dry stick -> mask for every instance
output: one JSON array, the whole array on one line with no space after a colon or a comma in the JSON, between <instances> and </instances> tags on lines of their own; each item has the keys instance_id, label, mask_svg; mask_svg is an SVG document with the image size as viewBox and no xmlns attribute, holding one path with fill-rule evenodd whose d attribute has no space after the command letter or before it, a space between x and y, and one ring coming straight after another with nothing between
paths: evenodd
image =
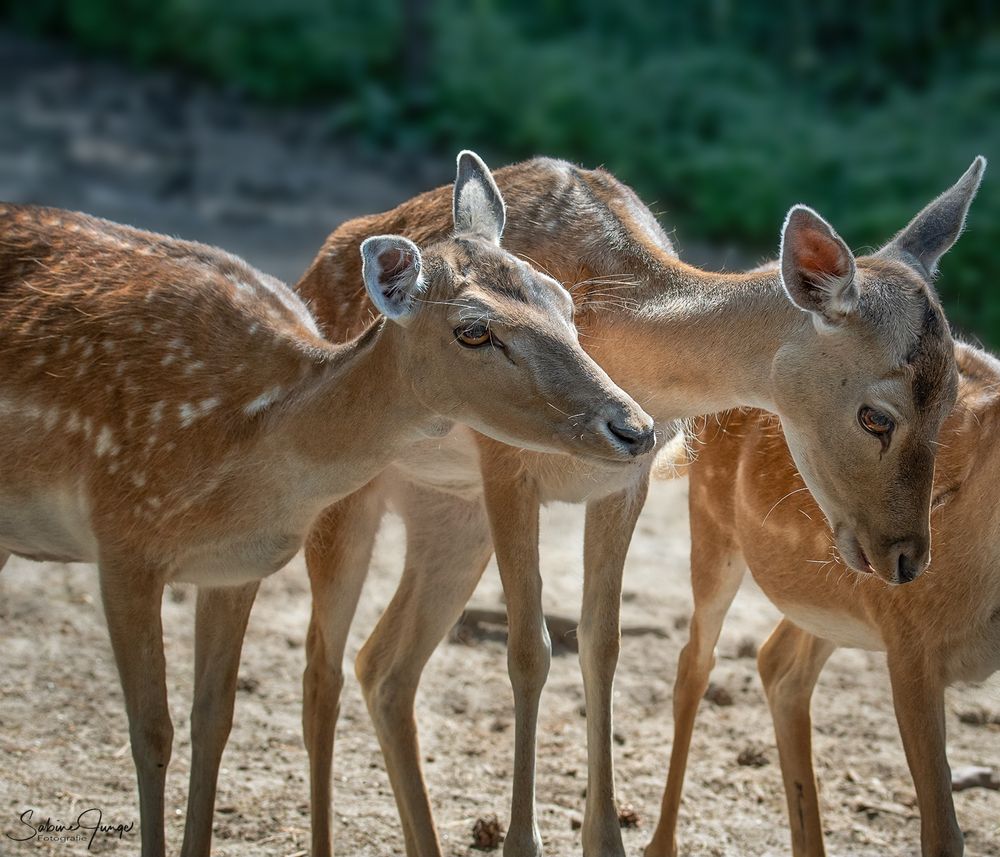
<instances>
[{"instance_id":1,"label":"dry stick","mask_svg":"<svg viewBox=\"0 0 1000 857\"><path fill-rule=\"evenodd\" d=\"M475 632L482 625L507 626L507 614L505 610L499 610L483 608L468 608L454 628L458 632ZM575 633L579 622L578 618L546 614L545 619L550 635L554 642L573 651L579 650ZM669 634L661 628L654 626L630 626L621 628L621 636L641 636L650 635L669 640Z\"/></svg>"},{"instance_id":2,"label":"dry stick","mask_svg":"<svg viewBox=\"0 0 1000 857\"><path fill-rule=\"evenodd\" d=\"M958 792L977 787L1000 791L1000 775L991 768L979 766L962 766L954 770L952 774L952 792Z\"/></svg>"}]
</instances>

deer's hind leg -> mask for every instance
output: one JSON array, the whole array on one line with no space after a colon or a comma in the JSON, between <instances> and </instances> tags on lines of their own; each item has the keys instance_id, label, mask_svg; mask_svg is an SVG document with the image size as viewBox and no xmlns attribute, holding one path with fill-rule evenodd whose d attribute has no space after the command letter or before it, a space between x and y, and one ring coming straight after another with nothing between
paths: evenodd
<instances>
[{"instance_id":1,"label":"deer's hind leg","mask_svg":"<svg viewBox=\"0 0 1000 857\"><path fill-rule=\"evenodd\" d=\"M438 857L441 851L421 766L414 702L420 676L433 651L457 621L489 561L492 550L489 527L481 498L472 500L408 485L397 494L407 530L407 548L404 572L397 591L356 659L356 670L378 736L399 811L408 857Z\"/></svg>"},{"instance_id":2,"label":"deer's hind leg","mask_svg":"<svg viewBox=\"0 0 1000 857\"><path fill-rule=\"evenodd\" d=\"M306 644L307 664L303 679L303 720L304 738L309 757L312 848L312 857L328 857L333 851L331 828L331 780L335 730L340 708L340 696L343 685L343 656L349 631L370 562L375 538L385 508L380 486L378 479L326 510L311 531L305 549L313 600L312 611Z\"/></svg>"},{"instance_id":3,"label":"deer's hind leg","mask_svg":"<svg viewBox=\"0 0 1000 857\"><path fill-rule=\"evenodd\" d=\"M758 667L772 716L789 813L793 857L822 857L825 853L816 782L812 762L810 702L813 690L824 665L836 647L833 643L812 635L783 618L758 653Z\"/></svg>"},{"instance_id":4,"label":"deer's hind leg","mask_svg":"<svg viewBox=\"0 0 1000 857\"><path fill-rule=\"evenodd\" d=\"M198 588L195 627L195 669L194 700L191 716L192 755L186 824L181 853L183 857L208 857L211 849L213 816L220 763L232 726L239 664L243 641L251 609L259 588L259 581L237 587Z\"/></svg>"},{"instance_id":5,"label":"deer's hind leg","mask_svg":"<svg viewBox=\"0 0 1000 857\"><path fill-rule=\"evenodd\" d=\"M646 857L674 857L677 853L676 833L683 785L693 731L700 702L706 691L715 661L715 648L727 613L745 572L745 565L737 547L728 534L714 522L710 514L691 503L691 572L694 607L687 643L680 653L673 695L674 734L668 777L661 804L661 814L651 841L645 851Z\"/></svg>"}]
</instances>

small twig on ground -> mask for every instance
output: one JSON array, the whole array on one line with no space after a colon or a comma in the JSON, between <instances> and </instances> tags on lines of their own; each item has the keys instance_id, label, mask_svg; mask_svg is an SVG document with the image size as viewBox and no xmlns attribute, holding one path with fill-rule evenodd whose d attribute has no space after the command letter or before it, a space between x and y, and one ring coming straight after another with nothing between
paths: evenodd
<instances>
[{"instance_id":1,"label":"small twig on ground","mask_svg":"<svg viewBox=\"0 0 1000 857\"><path fill-rule=\"evenodd\" d=\"M962 766L952 771L952 791L957 792L973 788L982 788L1000 791L1000 775L993 769L981 766Z\"/></svg>"},{"instance_id":2,"label":"small twig on ground","mask_svg":"<svg viewBox=\"0 0 1000 857\"><path fill-rule=\"evenodd\" d=\"M494 626L505 627L507 623L507 615L505 610L482 608L468 608L456 625L453 633L460 639L470 636L479 637L486 636L482 631L482 626ZM545 619L553 645L571 651L578 651L576 632L579 620L575 618L551 614L546 614ZM650 635L669 640L669 635L665 629L653 626L628 626L621 629L622 636L643 636Z\"/></svg>"}]
</instances>

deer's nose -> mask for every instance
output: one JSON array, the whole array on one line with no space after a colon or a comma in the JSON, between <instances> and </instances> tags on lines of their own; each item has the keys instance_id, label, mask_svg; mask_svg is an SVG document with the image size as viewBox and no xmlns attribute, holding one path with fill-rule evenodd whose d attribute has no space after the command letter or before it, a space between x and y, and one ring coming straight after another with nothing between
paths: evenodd
<instances>
[{"instance_id":1,"label":"deer's nose","mask_svg":"<svg viewBox=\"0 0 1000 857\"><path fill-rule=\"evenodd\" d=\"M652 425L644 427L635 427L617 423L613 420L608 420L607 427L609 432L624 443L627 447L630 454L638 456L648 452L655 446L655 431Z\"/></svg>"},{"instance_id":2,"label":"deer's nose","mask_svg":"<svg viewBox=\"0 0 1000 857\"><path fill-rule=\"evenodd\" d=\"M929 550L916 539L898 541L890 548L890 568L894 573L897 583L902 584L912 582L925 570L930 560Z\"/></svg>"}]
</instances>

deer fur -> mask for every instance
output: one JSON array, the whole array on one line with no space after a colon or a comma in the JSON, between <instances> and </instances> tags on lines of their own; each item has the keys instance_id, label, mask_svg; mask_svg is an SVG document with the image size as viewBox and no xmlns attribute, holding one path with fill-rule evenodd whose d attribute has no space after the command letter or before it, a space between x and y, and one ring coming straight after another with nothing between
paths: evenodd
<instances>
[{"instance_id":1,"label":"deer fur","mask_svg":"<svg viewBox=\"0 0 1000 857\"><path fill-rule=\"evenodd\" d=\"M956 681L983 681L1000 669L1000 508L995 499L1000 469L1000 362L980 349L958 343L955 352L961 375L958 401L941 431L933 498L934 556L928 570L917 580L900 587L850 570L837 555L814 499L805 488L772 416L757 411L733 412L706 419L692 439L690 464L691 568L694 610L689 639L681 653L674 690L674 739L660 819L645 857L678 855L676 833L685 768L697 710L715 661L715 647L727 612L747 568L766 595L785 616L759 652L758 665L773 718L789 812L794 857L822 857L825 853L816 782L812 765L810 703L815 684L830 654L839 646L886 651L894 707L916 792L921 821L921 850L924 857L961 857L964 845L953 803L945 740L944 690Z\"/></svg>"},{"instance_id":2,"label":"deer fur","mask_svg":"<svg viewBox=\"0 0 1000 857\"><path fill-rule=\"evenodd\" d=\"M930 553L929 511L935 436L955 400L957 381L951 336L929 279L938 259L958 237L985 165L982 159L877 254L856 258L828 223L806 206L793 207L783 228L780 267L739 275L704 272L681 262L655 218L630 189L602 170L583 170L558 160L536 159L495 172L510 217L504 245L565 285L575 300L581 340L588 352L652 413L660 444L673 435L677 420L744 404L779 413L792 454L852 566L874 569L887 579L920 574ZM314 855L330 855L330 771L347 628L366 572L374 531L386 508L399 510L407 524L408 544L402 583L355 664L382 748L400 812L407 855L437 857L440 847L422 774L413 703L421 669L457 618L495 548L506 597L509 622L508 661L515 697L515 746L510 820L505 855L539 855L541 848L534 808L534 751L539 696L549 668L550 645L542 613L537 539L539 505L552 500L587 502L583 602L579 638L588 717L589 767L583 839L587 855L622 855L615 799L612 757L612 682L618 654L621 575L626 551L646 492L649 463L614 472L577 459L516 450L460 428L441 441L416 445L367 489L324 514L309 538L307 558L314 599L304 680L304 729L310 756ZM356 277L356 242L368 232L390 230L426 241L448 228L449 194L440 188L409 200L392 211L351 221L335 230L298 286L330 339L348 338L362 326L370 308L346 286ZM859 406L873 402L894 413L898 432L886 447L858 426Z\"/></svg>"},{"instance_id":3,"label":"deer fur","mask_svg":"<svg viewBox=\"0 0 1000 857\"><path fill-rule=\"evenodd\" d=\"M143 857L164 854L164 780L172 743L159 608L165 584L184 580L198 585L195 696L191 727L197 759L192 771L184 855L208 855L217 770L232 719L239 646L260 579L279 569L299 550L319 512L368 483L402 450L424 438L447 434L456 419L513 443L584 456L612 469L626 467L653 445L652 420L581 350L572 321L572 303L557 283L499 248L504 206L487 169L473 153L462 153L454 193L454 229L421 249L404 237L382 234L360 242L356 278L345 291L364 291L384 316L344 345L325 340L305 303L286 286L222 251L63 211L16 205L0 206L0 426L6 451L0 462L0 552L35 560L98 562L104 608L123 687L139 784ZM475 346L485 328L496 347Z\"/></svg>"}]
</instances>

